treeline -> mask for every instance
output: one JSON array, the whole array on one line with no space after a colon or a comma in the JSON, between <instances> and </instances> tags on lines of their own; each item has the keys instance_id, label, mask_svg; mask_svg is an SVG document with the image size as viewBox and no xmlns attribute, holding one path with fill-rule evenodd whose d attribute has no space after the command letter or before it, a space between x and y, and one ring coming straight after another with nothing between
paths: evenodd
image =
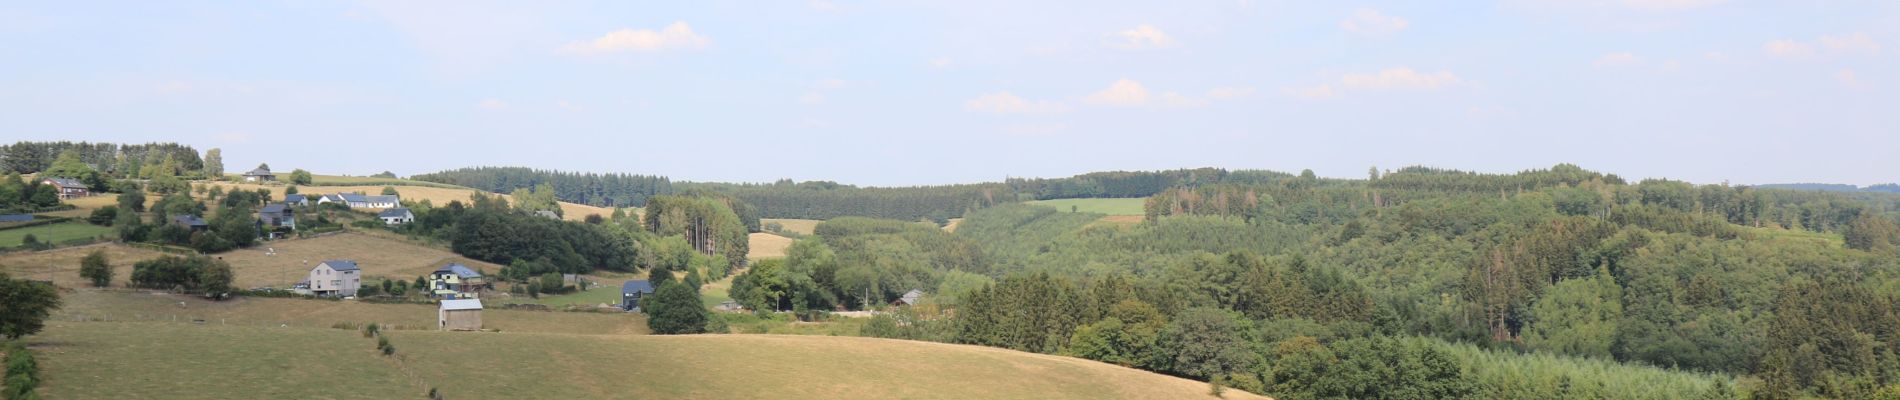
<instances>
[{"instance_id":1,"label":"treeline","mask_svg":"<svg viewBox=\"0 0 1900 400\"><path fill-rule=\"evenodd\" d=\"M643 215L642 225L651 233L663 237L680 236L694 252L708 256L721 257L731 268L743 265L749 249L748 233L756 231L759 223L757 216L742 217L742 213L751 214L746 204L730 197L710 194L690 196L658 196L651 198Z\"/></svg>"},{"instance_id":2,"label":"treeline","mask_svg":"<svg viewBox=\"0 0 1900 400\"><path fill-rule=\"evenodd\" d=\"M191 146L174 143L122 144L60 141L56 142L32 142L22 141L9 145L0 145L0 169L10 172L26 174L40 172L52 167L56 159L63 153L71 152L77 156L79 161L113 177L124 178L150 178L161 169L169 170L169 175L196 175L204 171L206 160Z\"/></svg>"},{"instance_id":3,"label":"treeline","mask_svg":"<svg viewBox=\"0 0 1900 400\"><path fill-rule=\"evenodd\" d=\"M411 176L409 179L470 187L497 193L509 193L519 189L527 189L546 184L552 186L556 197L564 201L603 207L645 207L650 197L678 193L669 179L662 176L610 173L584 173L534 169L522 167L472 167Z\"/></svg>"},{"instance_id":4,"label":"treeline","mask_svg":"<svg viewBox=\"0 0 1900 400\"><path fill-rule=\"evenodd\" d=\"M553 272L566 273L585 273L597 270L632 272L639 266L640 251L630 237L602 225L568 222L541 217L512 209L503 198L476 193L467 206L458 200L441 207L416 203L410 204L411 212L416 214L416 220L399 228L403 232L434 237L449 241L454 252L470 258L518 268L522 271L508 271L510 275L522 278Z\"/></svg>"},{"instance_id":5,"label":"treeline","mask_svg":"<svg viewBox=\"0 0 1900 400\"><path fill-rule=\"evenodd\" d=\"M789 248L783 261L761 262L746 274L735 278L732 289L733 298L753 309L791 311L808 318L812 312L841 309L864 310L884 305L911 290L937 291L945 287L979 288L990 280L981 275L987 265L974 243L945 232L934 226L913 222L846 217L822 223L816 229L817 235L797 241Z\"/></svg>"},{"instance_id":6,"label":"treeline","mask_svg":"<svg viewBox=\"0 0 1900 400\"><path fill-rule=\"evenodd\" d=\"M1065 178L1012 178L1005 181L1013 192L1023 194L1035 200L1074 198L1130 198L1147 197L1172 188L1220 184L1265 184L1293 178L1291 174L1261 170L1238 170L1232 171L1216 168L1199 168L1158 171L1120 171L1088 173Z\"/></svg>"}]
</instances>

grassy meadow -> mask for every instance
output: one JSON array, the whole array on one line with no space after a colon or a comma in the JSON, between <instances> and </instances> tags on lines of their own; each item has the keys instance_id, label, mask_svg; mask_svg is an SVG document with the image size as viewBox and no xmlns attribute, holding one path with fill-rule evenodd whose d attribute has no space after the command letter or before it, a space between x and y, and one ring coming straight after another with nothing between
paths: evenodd
<instances>
[{"instance_id":1,"label":"grassy meadow","mask_svg":"<svg viewBox=\"0 0 1900 400\"><path fill-rule=\"evenodd\" d=\"M1111 216L1144 216L1144 210L1145 198L1085 198L1083 199L1066 199L1042 200L1027 202L1027 204L1049 207L1064 211L1074 210L1078 212L1083 212L1105 214Z\"/></svg>"},{"instance_id":2,"label":"grassy meadow","mask_svg":"<svg viewBox=\"0 0 1900 400\"><path fill-rule=\"evenodd\" d=\"M68 322L50 322L43 333L26 339L36 353L44 380L38 387L40 397L50 399L198 398L207 399L269 398L375 399L423 398L421 389L375 351L375 342L353 331L336 329L201 325L165 322Z\"/></svg>"},{"instance_id":3,"label":"grassy meadow","mask_svg":"<svg viewBox=\"0 0 1900 400\"><path fill-rule=\"evenodd\" d=\"M784 257L787 250L795 240L775 234L761 232L748 234L748 249L747 258L753 260Z\"/></svg>"},{"instance_id":4,"label":"grassy meadow","mask_svg":"<svg viewBox=\"0 0 1900 400\"><path fill-rule=\"evenodd\" d=\"M766 218L760 220L762 225L773 223L777 223L781 225L784 231L807 235L814 235L815 227L825 221L808 219L776 219Z\"/></svg>"},{"instance_id":5,"label":"grassy meadow","mask_svg":"<svg viewBox=\"0 0 1900 400\"><path fill-rule=\"evenodd\" d=\"M0 248L7 248L21 245L26 235L33 235L40 243L57 243L70 240L85 239L101 236L107 236L115 234L112 228L94 225L84 222L73 221L55 224L13 229L0 230Z\"/></svg>"},{"instance_id":6,"label":"grassy meadow","mask_svg":"<svg viewBox=\"0 0 1900 400\"><path fill-rule=\"evenodd\" d=\"M416 201L427 200L438 206L457 200L467 203L473 193L480 192L474 189L452 186L405 186L392 184L405 201ZM335 186L312 185L299 187L299 193L309 195L357 192L376 194L380 193L380 188L375 185L343 185ZM267 184L220 182L196 182L195 185L213 185L223 187L226 192L235 189L248 190L267 189L271 191L273 199L282 199L287 185L281 183ZM611 215L613 209L561 202L564 220L581 220L590 214L598 214L604 217ZM386 179L384 178L363 178L367 179Z\"/></svg>"}]
</instances>

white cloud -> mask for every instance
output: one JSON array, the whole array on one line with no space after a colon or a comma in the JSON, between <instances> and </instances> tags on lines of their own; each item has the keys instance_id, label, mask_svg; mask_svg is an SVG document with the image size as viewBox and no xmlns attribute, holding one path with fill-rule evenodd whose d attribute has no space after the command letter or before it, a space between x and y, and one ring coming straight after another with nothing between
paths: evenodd
<instances>
[{"instance_id":1,"label":"white cloud","mask_svg":"<svg viewBox=\"0 0 1900 400\"><path fill-rule=\"evenodd\" d=\"M673 23L657 31L649 29L624 29L608 33L591 41L571 43L562 47L560 51L572 54L597 54L619 52L648 52L677 49L703 48L710 43L709 39L694 32L688 24L682 21Z\"/></svg>"},{"instance_id":2,"label":"white cloud","mask_svg":"<svg viewBox=\"0 0 1900 400\"><path fill-rule=\"evenodd\" d=\"M1111 36L1119 39L1108 43L1112 46L1125 49L1138 49L1168 47L1174 45L1175 41L1171 36L1155 27L1150 25L1143 24L1135 28L1118 32Z\"/></svg>"},{"instance_id":3,"label":"white cloud","mask_svg":"<svg viewBox=\"0 0 1900 400\"><path fill-rule=\"evenodd\" d=\"M1453 85L1463 82L1460 78L1448 71L1441 71L1434 73L1422 73L1409 68L1401 67L1382 70L1375 74L1347 73L1340 78L1340 82L1345 88L1366 90L1403 89L1435 89L1440 87Z\"/></svg>"},{"instance_id":4,"label":"white cloud","mask_svg":"<svg viewBox=\"0 0 1900 400\"><path fill-rule=\"evenodd\" d=\"M797 103L810 105L821 104L825 102L826 98L825 94L814 91L812 92L808 92L801 96L797 99Z\"/></svg>"},{"instance_id":5,"label":"white cloud","mask_svg":"<svg viewBox=\"0 0 1900 400\"><path fill-rule=\"evenodd\" d=\"M1645 60L1629 52L1609 53L1592 62L1592 66L1599 69L1622 68L1640 66Z\"/></svg>"},{"instance_id":6,"label":"white cloud","mask_svg":"<svg viewBox=\"0 0 1900 400\"><path fill-rule=\"evenodd\" d=\"M507 108L508 104L501 100L493 98L489 98L479 101L476 105L477 108L492 110L498 110Z\"/></svg>"},{"instance_id":7,"label":"white cloud","mask_svg":"<svg viewBox=\"0 0 1900 400\"><path fill-rule=\"evenodd\" d=\"M1400 17L1385 15L1375 9L1367 7L1363 7L1356 10L1352 16L1340 22L1339 26L1347 32L1370 36L1379 36L1394 33L1404 29L1409 26L1409 21Z\"/></svg>"},{"instance_id":8,"label":"white cloud","mask_svg":"<svg viewBox=\"0 0 1900 400\"><path fill-rule=\"evenodd\" d=\"M1833 36L1824 36L1819 39L1820 44L1831 52L1867 55L1876 55L1880 53L1882 47L1865 33L1856 33L1851 35Z\"/></svg>"},{"instance_id":9,"label":"white cloud","mask_svg":"<svg viewBox=\"0 0 1900 400\"><path fill-rule=\"evenodd\" d=\"M997 114L1048 114L1059 113L1067 111L1067 107L1060 103L1045 101L1029 101L1005 91L983 95L965 102L964 106L967 111L986 112Z\"/></svg>"},{"instance_id":10,"label":"white cloud","mask_svg":"<svg viewBox=\"0 0 1900 400\"><path fill-rule=\"evenodd\" d=\"M1282 88L1282 93L1292 96L1309 99L1327 99L1339 97L1339 93L1333 89L1331 85L1323 84L1318 86L1301 88L1297 87Z\"/></svg>"},{"instance_id":11,"label":"white cloud","mask_svg":"<svg viewBox=\"0 0 1900 400\"><path fill-rule=\"evenodd\" d=\"M1166 106L1187 108L1196 107L1200 107L1208 105L1210 101L1206 99L1187 96L1174 92L1166 92L1161 97L1161 103Z\"/></svg>"},{"instance_id":12,"label":"white cloud","mask_svg":"<svg viewBox=\"0 0 1900 400\"><path fill-rule=\"evenodd\" d=\"M1085 102L1096 105L1115 106L1138 106L1143 105L1147 102L1149 94L1148 90L1138 82L1128 79L1120 79L1112 84L1106 89L1097 92L1086 97Z\"/></svg>"},{"instance_id":13,"label":"white cloud","mask_svg":"<svg viewBox=\"0 0 1900 400\"><path fill-rule=\"evenodd\" d=\"M1861 87L1862 85L1855 71L1845 68L1838 71L1835 75L1836 80L1845 86L1854 87Z\"/></svg>"},{"instance_id":14,"label":"white cloud","mask_svg":"<svg viewBox=\"0 0 1900 400\"><path fill-rule=\"evenodd\" d=\"M1205 96L1214 100L1230 100L1246 98L1254 95L1256 91L1253 87L1217 87L1207 91Z\"/></svg>"},{"instance_id":15,"label":"white cloud","mask_svg":"<svg viewBox=\"0 0 1900 400\"><path fill-rule=\"evenodd\" d=\"M1864 32L1851 34L1823 36L1813 42L1809 42L1792 39L1781 39L1769 41L1763 45L1764 51L1773 56L1785 58L1800 58L1814 55L1823 49L1830 55L1878 55L1882 49L1881 45Z\"/></svg>"}]
</instances>

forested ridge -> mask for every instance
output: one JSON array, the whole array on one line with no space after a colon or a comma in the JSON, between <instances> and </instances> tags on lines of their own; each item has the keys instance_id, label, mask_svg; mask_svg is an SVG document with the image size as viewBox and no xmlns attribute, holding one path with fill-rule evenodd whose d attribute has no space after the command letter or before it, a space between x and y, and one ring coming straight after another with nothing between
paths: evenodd
<instances>
[{"instance_id":1,"label":"forested ridge","mask_svg":"<svg viewBox=\"0 0 1900 400\"><path fill-rule=\"evenodd\" d=\"M976 344L1071 355L1201 379L1286 398L1863 398L1900 393L1900 196L1769 189L1651 179L1634 182L1568 165L1513 174L1486 174L1413 167L1353 180L1287 175L1268 180L1175 186L1149 196L1146 221L1131 225L1098 223L1102 215L1007 203L971 210L954 234L911 222L842 217L818 226L818 234L798 241L784 262L763 263L734 281L733 298L763 310L815 311L885 304L913 287L932 293L936 310L898 313L866 335Z\"/></svg>"}]
</instances>

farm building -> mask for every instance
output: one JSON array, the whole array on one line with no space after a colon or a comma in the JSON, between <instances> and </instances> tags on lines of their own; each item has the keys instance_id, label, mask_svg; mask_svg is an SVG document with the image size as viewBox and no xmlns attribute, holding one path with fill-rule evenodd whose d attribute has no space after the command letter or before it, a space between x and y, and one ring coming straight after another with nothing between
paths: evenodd
<instances>
[{"instance_id":1,"label":"farm building","mask_svg":"<svg viewBox=\"0 0 1900 400\"><path fill-rule=\"evenodd\" d=\"M378 217L387 225L400 225L406 223L413 222L415 217L409 209L400 207L388 209L380 212Z\"/></svg>"},{"instance_id":2,"label":"farm building","mask_svg":"<svg viewBox=\"0 0 1900 400\"><path fill-rule=\"evenodd\" d=\"M175 223L188 228L192 231L201 231L208 228L208 223L200 217L186 214L174 216L170 219Z\"/></svg>"},{"instance_id":3,"label":"farm building","mask_svg":"<svg viewBox=\"0 0 1900 400\"><path fill-rule=\"evenodd\" d=\"M297 206L309 206L309 198L301 194L286 194L284 198L284 203L288 205Z\"/></svg>"},{"instance_id":4,"label":"farm building","mask_svg":"<svg viewBox=\"0 0 1900 400\"><path fill-rule=\"evenodd\" d=\"M321 296L350 297L354 296L360 287L362 274L356 262L348 260L325 260L310 271L308 280L309 284L309 289L313 294Z\"/></svg>"},{"instance_id":5,"label":"farm building","mask_svg":"<svg viewBox=\"0 0 1900 400\"><path fill-rule=\"evenodd\" d=\"M438 317L440 330L459 331L469 331L480 330L482 326L481 314L483 307L479 299L464 299L460 300L444 300L440 302Z\"/></svg>"},{"instance_id":6,"label":"farm building","mask_svg":"<svg viewBox=\"0 0 1900 400\"><path fill-rule=\"evenodd\" d=\"M466 299L475 298L478 292L485 284L485 279L480 273L460 264L451 263L431 273L429 277L430 282L431 296L446 299Z\"/></svg>"},{"instance_id":7,"label":"farm building","mask_svg":"<svg viewBox=\"0 0 1900 400\"><path fill-rule=\"evenodd\" d=\"M271 182L276 181L276 177L272 172L267 169L261 167L242 174L244 181L260 183L265 182Z\"/></svg>"},{"instance_id":8,"label":"farm building","mask_svg":"<svg viewBox=\"0 0 1900 400\"><path fill-rule=\"evenodd\" d=\"M893 301L892 305L897 306L903 306L914 305L921 301L924 294L921 290L914 289L904 293L898 300Z\"/></svg>"},{"instance_id":9,"label":"farm building","mask_svg":"<svg viewBox=\"0 0 1900 400\"><path fill-rule=\"evenodd\" d=\"M62 178L50 178L42 179L42 184L53 186L57 190L58 198L63 199L70 199L90 196L90 190L87 185L77 180Z\"/></svg>"},{"instance_id":10,"label":"farm building","mask_svg":"<svg viewBox=\"0 0 1900 400\"><path fill-rule=\"evenodd\" d=\"M647 295L651 295L655 290L650 281L644 280L630 280L623 283L621 309L629 311L637 311L639 308L639 302L642 297Z\"/></svg>"}]
</instances>

